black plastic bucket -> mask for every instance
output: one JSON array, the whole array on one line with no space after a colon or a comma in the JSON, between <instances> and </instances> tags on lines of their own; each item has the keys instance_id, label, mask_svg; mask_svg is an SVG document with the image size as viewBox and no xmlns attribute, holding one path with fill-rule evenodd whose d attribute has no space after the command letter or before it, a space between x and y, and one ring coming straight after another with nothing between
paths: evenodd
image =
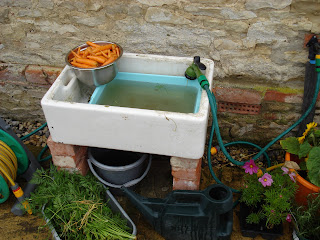
<instances>
[{"instance_id":1,"label":"black plastic bucket","mask_svg":"<svg viewBox=\"0 0 320 240\"><path fill-rule=\"evenodd\" d=\"M97 179L105 185L111 188L119 189L123 186L127 187L131 187L135 185L141 181L145 177L149 170L151 165L151 155L147 154L132 152L118 150L99 148L88 148L88 161L90 169Z\"/></svg>"}]
</instances>

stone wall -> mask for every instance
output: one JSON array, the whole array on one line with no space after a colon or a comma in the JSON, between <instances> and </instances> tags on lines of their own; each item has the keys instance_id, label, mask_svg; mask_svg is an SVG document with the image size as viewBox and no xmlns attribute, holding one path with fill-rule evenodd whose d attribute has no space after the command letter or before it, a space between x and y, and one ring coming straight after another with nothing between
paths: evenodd
<instances>
[{"instance_id":1,"label":"stone wall","mask_svg":"<svg viewBox=\"0 0 320 240\"><path fill-rule=\"evenodd\" d=\"M18 119L39 119L45 121L41 109L40 100L61 69L65 65L64 56L69 49L88 40L110 40L118 43L128 52L184 56L198 55L215 60L215 88L223 92L231 88L244 93L239 96L245 96L248 91L258 95L259 99L252 100L223 95L222 101L241 104L253 104L260 111L254 115L231 113L227 110L219 114L224 135L234 138L266 128L270 136L294 121L299 114L303 89L304 69L308 54L307 48L303 46L306 34L320 34L320 0L157 0L68 0L0 0L0 115Z\"/></svg>"}]
</instances>

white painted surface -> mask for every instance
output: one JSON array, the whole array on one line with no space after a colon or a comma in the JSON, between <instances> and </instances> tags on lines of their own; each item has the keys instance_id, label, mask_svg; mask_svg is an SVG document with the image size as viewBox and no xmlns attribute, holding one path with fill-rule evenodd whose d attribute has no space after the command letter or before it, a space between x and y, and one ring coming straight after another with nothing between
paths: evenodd
<instances>
[{"instance_id":1,"label":"white painted surface","mask_svg":"<svg viewBox=\"0 0 320 240\"><path fill-rule=\"evenodd\" d=\"M70 68L66 66L54 83L42 99L41 103L53 141L69 144L107 148L172 156L194 159L202 157L204 150L209 112L209 102L206 93L202 91L200 106L198 113L182 113L150 110L87 104L93 89L86 88L78 81ZM125 53L118 63L119 71L141 73L183 76L186 69L192 62L193 58L149 55ZM207 67L205 74L211 86L213 77L214 65L213 61L208 59L201 60Z\"/></svg>"}]
</instances>

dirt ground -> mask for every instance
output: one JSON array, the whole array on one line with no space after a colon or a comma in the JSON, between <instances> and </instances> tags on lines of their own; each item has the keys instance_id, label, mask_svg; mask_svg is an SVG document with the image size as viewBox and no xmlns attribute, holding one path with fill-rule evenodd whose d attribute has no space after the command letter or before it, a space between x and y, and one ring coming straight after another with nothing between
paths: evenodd
<instances>
[{"instance_id":1,"label":"dirt ground","mask_svg":"<svg viewBox=\"0 0 320 240\"><path fill-rule=\"evenodd\" d=\"M51 232L46 228L38 228L45 223L43 219L32 215L16 216L10 212L11 208L15 201L15 197L11 194L9 199L4 203L0 205L0 240L26 240L37 239L41 240L48 239L52 239ZM149 173L143 181L136 186L135 191L142 196L149 198L163 198L172 191L172 180L170 163L168 157L158 156L154 156L152 166ZM119 202L130 217L137 227L137 240L165 240L158 233L154 231L151 225L145 221L144 217L129 201L125 196L116 196ZM219 168L214 168L218 176L221 176L221 180L228 185L235 188L239 188L242 175L240 169L220 162ZM237 215L238 208L235 208L234 213L233 231L232 233L231 240L244 240L251 239L242 236ZM204 161L201 180L201 190L214 183L214 181L211 176L205 161ZM278 239L286 240L293 239L291 235L292 231L291 227L288 223L284 223L284 235ZM36 155L39 149L31 149ZM259 240L264 239L259 236L253 239ZM45 165L48 166L48 161Z\"/></svg>"}]
</instances>

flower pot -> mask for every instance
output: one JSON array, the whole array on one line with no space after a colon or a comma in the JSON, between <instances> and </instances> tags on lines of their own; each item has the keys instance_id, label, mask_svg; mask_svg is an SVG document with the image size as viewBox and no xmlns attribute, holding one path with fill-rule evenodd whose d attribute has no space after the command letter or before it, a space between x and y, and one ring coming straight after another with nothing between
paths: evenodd
<instances>
[{"instance_id":1,"label":"flower pot","mask_svg":"<svg viewBox=\"0 0 320 240\"><path fill-rule=\"evenodd\" d=\"M307 196L312 193L315 193L320 192L320 187L317 186L311 183L302 177L296 172L296 181L298 185L298 190L296 191L295 198L296 203L300 205L307 205ZM291 154L287 152L285 156L285 161L293 161L299 164L302 160L298 158L298 156ZM292 169L290 169L290 171L295 171Z\"/></svg>"},{"instance_id":2,"label":"flower pot","mask_svg":"<svg viewBox=\"0 0 320 240\"><path fill-rule=\"evenodd\" d=\"M248 215L252 212L252 207L250 207L243 203L240 203L240 213L239 215L240 229L243 236L246 237L254 238L259 235L264 239L271 240L277 239L279 237L283 235L283 228L282 224L274 226L274 227L270 229L266 227L266 223L267 222L263 221L258 224L250 224L246 222L246 219Z\"/></svg>"}]
</instances>

